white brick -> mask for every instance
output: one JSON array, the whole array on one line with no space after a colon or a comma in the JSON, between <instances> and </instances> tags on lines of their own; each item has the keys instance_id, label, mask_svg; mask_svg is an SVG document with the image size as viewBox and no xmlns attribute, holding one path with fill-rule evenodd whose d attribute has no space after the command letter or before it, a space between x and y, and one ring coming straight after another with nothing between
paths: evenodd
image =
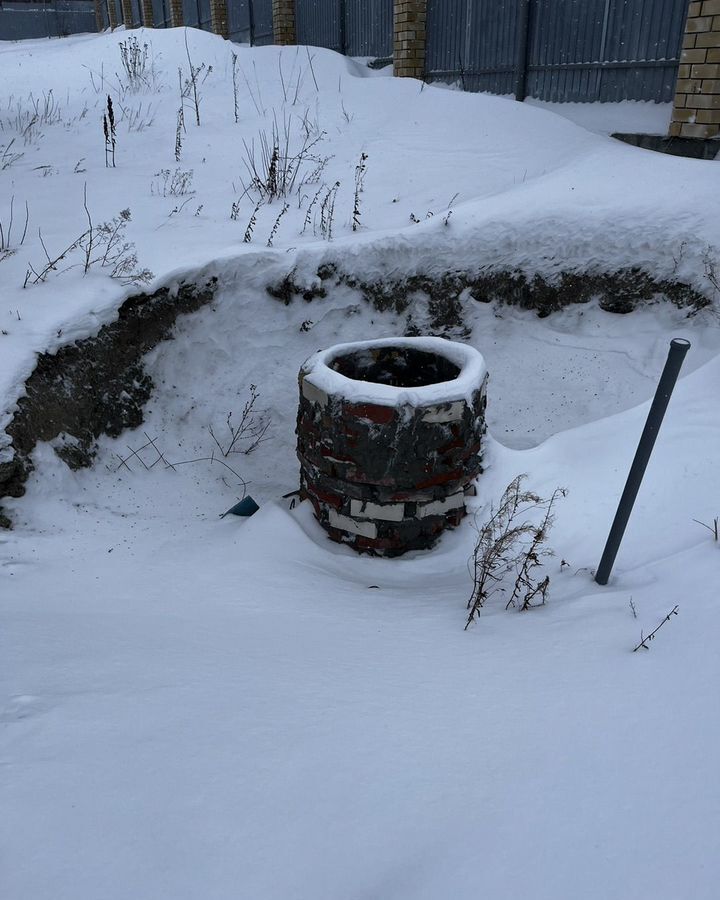
<instances>
[{"instance_id":1,"label":"white brick","mask_svg":"<svg viewBox=\"0 0 720 900\"><path fill-rule=\"evenodd\" d=\"M447 423L461 420L464 412L465 402L461 400L450 403L434 406L427 407L422 416L422 421L429 423Z\"/></svg>"},{"instance_id":2,"label":"white brick","mask_svg":"<svg viewBox=\"0 0 720 900\"><path fill-rule=\"evenodd\" d=\"M443 500L433 501L418 508L417 517L422 518L433 515L441 515L464 506L464 493L461 491Z\"/></svg>"},{"instance_id":3,"label":"white brick","mask_svg":"<svg viewBox=\"0 0 720 900\"><path fill-rule=\"evenodd\" d=\"M328 394L310 382L307 378L303 378L302 383L302 394L309 402L323 407L327 405L329 399Z\"/></svg>"},{"instance_id":4,"label":"white brick","mask_svg":"<svg viewBox=\"0 0 720 900\"><path fill-rule=\"evenodd\" d=\"M351 515L355 517L388 521L401 522L405 516L405 510L404 503L396 503L384 505L352 499L351 502Z\"/></svg>"},{"instance_id":5,"label":"white brick","mask_svg":"<svg viewBox=\"0 0 720 900\"><path fill-rule=\"evenodd\" d=\"M334 509L329 509L329 524L333 527L351 534L354 534L373 539L377 537L377 526L371 522L359 522L346 516L337 513Z\"/></svg>"}]
</instances>

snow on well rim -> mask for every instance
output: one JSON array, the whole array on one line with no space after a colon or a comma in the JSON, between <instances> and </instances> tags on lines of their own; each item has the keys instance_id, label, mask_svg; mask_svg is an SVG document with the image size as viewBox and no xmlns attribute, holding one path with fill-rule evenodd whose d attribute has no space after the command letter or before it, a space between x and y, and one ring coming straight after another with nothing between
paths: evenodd
<instances>
[{"instance_id":1,"label":"snow on well rim","mask_svg":"<svg viewBox=\"0 0 720 900\"><path fill-rule=\"evenodd\" d=\"M329 395L338 395L355 403L370 403L388 406L421 406L431 404L442 404L462 400L471 405L474 394L482 387L488 373L483 356L474 348L468 345L438 337L400 337L357 342L341 343L315 353L301 367L301 380L306 381ZM331 364L340 357L359 351L385 347L404 348L431 353L446 359L458 367L460 371L454 379L412 388L400 387L350 378L331 368Z\"/></svg>"}]
</instances>

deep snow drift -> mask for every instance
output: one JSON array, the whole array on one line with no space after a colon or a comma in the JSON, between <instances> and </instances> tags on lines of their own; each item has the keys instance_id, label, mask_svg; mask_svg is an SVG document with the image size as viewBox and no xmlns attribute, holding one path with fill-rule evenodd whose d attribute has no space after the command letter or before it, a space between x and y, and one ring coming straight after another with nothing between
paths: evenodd
<instances>
[{"instance_id":1,"label":"deep snow drift","mask_svg":"<svg viewBox=\"0 0 720 900\"><path fill-rule=\"evenodd\" d=\"M667 304L616 317L590 304L547 317L463 299L463 317L490 370L486 464L474 503L479 522L510 480L523 471L540 494L567 487L552 534L550 603L523 615L490 603L475 626L463 633L474 534L471 518L430 552L391 561L359 557L329 542L306 508L279 499L298 484L293 435L299 366L319 347L403 332L405 317L373 310L346 284L322 298L285 306L265 293L266 284L293 266L309 279L323 259L338 259L361 275L384 277L467 265L477 258L553 273L561 265L643 265L662 275L676 271L710 294L702 252L717 240L720 215L711 187L720 167L627 148L529 105L388 79L325 51L270 48L238 48L240 121L234 122L230 45L198 32L187 33L193 63L214 66L202 88L200 129L188 109L180 163L174 161L178 66L187 67L182 31L136 33L153 44L158 78L153 90L122 94L117 35L0 46L3 122L52 85L63 118L44 125L0 176L0 220L14 195L13 254L0 262L4 304L0 376L5 422L37 351L95 332L130 291L97 269L50 273L46 283L21 289L28 262L43 264L38 225L48 250L64 247L84 229L83 184L96 223L132 209L126 235L159 282L182 272L219 275L215 302L178 323L174 340L157 346L146 362L157 387L141 429L101 442L95 468L72 474L47 445L38 446L26 497L9 503L17 528L0 534L2 586L0 742L4 898L171 898L297 900L459 898L715 898L720 870L720 798L712 748L719 736L717 579L720 547L700 524L719 515L720 331L712 309L691 317ZM242 240L255 203L245 195L236 221L229 216L247 181L242 144L272 125L272 109L301 129L304 115L320 131L327 187L339 179L333 242L323 242L319 223L295 193L268 250L266 242L284 201L260 209L250 245ZM591 580L671 336L688 337L692 346L608 588ZM233 471L208 461L166 468L157 453L174 463L209 457L229 411L240 414L252 383L270 428L254 453L227 456ZM128 110L118 122L117 169L105 170L100 118L107 86ZM192 195L162 197L163 169L193 171ZM252 519L216 518L243 493L242 478L262 509ZM359 232L352 232L354 176L361 152L368 153ZM679 610L646 652L631 650L678 603ZM32 219L20 247L25 199Z\"/></svg>"}]
</instances>

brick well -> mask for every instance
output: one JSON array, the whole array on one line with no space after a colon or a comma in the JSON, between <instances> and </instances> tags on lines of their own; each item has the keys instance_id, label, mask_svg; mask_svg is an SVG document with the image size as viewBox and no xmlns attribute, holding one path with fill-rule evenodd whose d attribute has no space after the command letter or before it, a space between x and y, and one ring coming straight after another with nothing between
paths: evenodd
<instances>
[{"instance_id":1,"label":"brick well","mask_svg":"<svg viewBox=\"0 0 720 900\"><path fill-rule=\"evenodd\" d=\"M317 519L333 540L346 543L358 551L388 556L431 547L445 528L457 526L465 514L465 490L481 470L481 444L484 431L487 375L481 355L470 347L436 338L405 338L345 345L315 355L302 367L299 378L300 398L297 425L297 451L301 469L301 496L311 502Z\"/></svg>"}]
</instances>

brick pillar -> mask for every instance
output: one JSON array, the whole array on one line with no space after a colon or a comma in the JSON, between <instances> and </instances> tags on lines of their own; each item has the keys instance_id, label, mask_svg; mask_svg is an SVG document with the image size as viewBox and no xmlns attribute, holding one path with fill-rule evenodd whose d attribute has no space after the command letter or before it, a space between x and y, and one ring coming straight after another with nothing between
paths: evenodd
<instances>
[{"instance_id":1,"label":"brick pillar","mask_svg":"<svg viewBox=\"0 0 720 900\"><path fill-rule=\"evenodd\" d=\"M182 0L170 0L170 19L172 27L184 27L184 17Z\"/></svg>"},{"instance_id":2,"label":"brick pillar","mask_svg":"<svg viewBox=\"0 0 720 900\"><path fill-rule=\"evenodd\" d=\"M115 0L107 0L108 23L111 31L118 27L117 13L116 8Z\"/></svg>"},{"instance_id":3,"label":"brick pillar","mask_svg":"<svg viewBox=\"0 0 720 900\"><path fill-rule=\"evenodd\" d=\"M121 0L121 7L123 22L128 30L129 29L134 27L133 22L133 14L131 0Z\"/></svg>"},{"instance_id":4,"label":"brick pillar","mask_svg":"<svg viewBox=\"0 0 720 900\"><path fill-rule=\"evenodd\" d=\"M226 39L229 37L228 14L227 0L210 0L211 20L212 31L216 34Z\"/></svg>"},{"instance_id":5,"label":"brick pillar","mask_svg":"<svg viewBox=\"0 0 720 900\"><path fill-rule=\"evenodd\" d=\"M405 77L424 78L425 72L425 59L427 0L394 0L394 76Z\"/></svg>"},{"instance_id":6,"label":"brick pillar","mask_svg":"<svg viewBox=\"0 0 720 900\"><path fill-rule=\"evenodd\" d=\"M154 15L152 3L152 0L141 0L142 21L144 26L150 28L154 27Z\"/></svg>"},{"instance_id":7,"label":"brick pillar","mask_svg":"<svg viewBox=\"0 0 720 900\"><path fill-rule=\"evenodd\" d=\"M102 0L94 0L94 7L96 23L96 28L98 33L101 33L104 29L104 18L102 4Z\"/></svg>"},{"instance_id":8,"label":"brick pillar","mask_svg":"<svg viewBox=\"0 0 720 900\"><path fill-rule=\"evenodd\" d=\"M690 2L680 63L670 132L671 136L702 138L712 138L720 136L720 0L698 0L698 2Z\"/></svg>"},{"instance_id":9,"label":"brick pillar","mask_svg":"<svg viewBox=\"0 0 720 900\"><path fill-rule=\"evenodd\" d=\"M297 44L296 35L295 0L272 0L272 10L274 43L280 45L293 45Z\"/></svg>"}]
</instances>

